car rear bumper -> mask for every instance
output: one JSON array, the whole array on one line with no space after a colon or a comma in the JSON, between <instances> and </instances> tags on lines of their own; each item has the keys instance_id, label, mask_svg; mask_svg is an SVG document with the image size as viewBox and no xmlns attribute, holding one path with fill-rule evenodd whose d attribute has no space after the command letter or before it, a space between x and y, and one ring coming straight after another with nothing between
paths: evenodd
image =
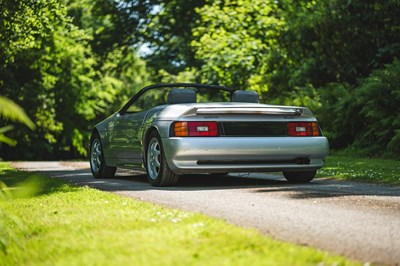
<instances>
[{"instance_id":1,"label":"car rear bumper","mask_svg":"<svg viewBox=\"0 0 400 266\"><path fill-rule=\"evenodd\" d=\"M259 172L282 171L308 171L320 169L324 164L324 160L329 151L329 145L326 137L214 137L187 137L183 138L175 137L163 138L163 145L168 164L171 170L177 174L202 173L237 172Z\"/></svg>"}]
</instances>

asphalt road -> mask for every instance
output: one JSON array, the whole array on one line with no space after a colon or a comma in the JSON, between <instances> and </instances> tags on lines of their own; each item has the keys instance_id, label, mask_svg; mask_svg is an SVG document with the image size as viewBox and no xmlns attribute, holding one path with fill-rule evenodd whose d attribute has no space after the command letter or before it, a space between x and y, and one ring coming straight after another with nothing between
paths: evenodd
<instances>
[{"instance_id":1,"label":"asphalt road","mask_svg":"<svg viewBox=\"0 0 400 266\"><path fill-rule=\"evenodd\" d=\"M68 181L78 185L85 185L125 196L185 210L200 212L241 226L256 228L262 232L277 239L315 247L362 261L388 265L400 265L400 187L339 181L326 179L317 179L308 184L288 184L280 174L260 174L221 176L195 175L182 178L176 187L156 188L149 185L144 174L140 172L117 172L116 179L95 179L91 176L88 163L68 162L17 162L12 165L19 169L37 172Z\"/></svg>"}]
</instances>

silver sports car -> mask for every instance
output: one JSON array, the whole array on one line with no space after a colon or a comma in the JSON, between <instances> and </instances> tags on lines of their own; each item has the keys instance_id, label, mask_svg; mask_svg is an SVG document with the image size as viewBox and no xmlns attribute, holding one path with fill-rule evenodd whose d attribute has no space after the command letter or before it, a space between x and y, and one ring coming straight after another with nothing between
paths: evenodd
<instances>
[{"instance_id":1,"label":"silver sports car","mask_svg":"<svg viewBox=\"0 0 400 266\"><path fill-rule=\"evenodd\" d=\"M130 169L145 168L150 183L155 186L175 185L180 175L198 173L218 174L233 172L272 172L281 171L289 182L309 182L314 178L317 170L322 167L329 150L328 141L323 135L316 119L308 108L302 107L260 104L258 94L253 91L234 90L226 87L211 85L177 83L173 84L159 84L145 87L134 96L117 112L95 126L92 132L90 148L90 163L93 176L97 178L109 178L114 176L117 167Z\"/></svg>"}]
</instances>

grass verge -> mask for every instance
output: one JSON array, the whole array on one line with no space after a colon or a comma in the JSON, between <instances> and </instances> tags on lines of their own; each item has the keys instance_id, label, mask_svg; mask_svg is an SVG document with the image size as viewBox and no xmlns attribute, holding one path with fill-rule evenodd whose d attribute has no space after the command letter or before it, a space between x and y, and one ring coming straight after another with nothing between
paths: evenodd
<instances>
[{"instance_id":1,"label":"grass verge","mask_svg":"<svg viewBox=\"0 0 400 266\"><path fill-rule=\"evenodd\" d=\"M74 187L59 180L40 176L33 176L29 173L19 172L11 168L5 163L0 163L0 179L3 183L0 192L0 265L161 265L357 265L358 263L311 248L277 241L263 236L255 230L236 227L221 220L210 218L200 214L171 209L127 198L85 187Z\"/></svg>"},{"instance_id":2,"label":"grass verge","mask_svg":"<svg viewBox=\"0 0 400 266\"><path fill-rule=\"evenodd\" d=\"M347 180L389 184L396 185L400 185L400 161L397 160L381 159L355 158L347 155L345 156L338 154L334 154L327 157L325 166L318 171L318 177L330 177Z\"/></svg>"}]
</instances>

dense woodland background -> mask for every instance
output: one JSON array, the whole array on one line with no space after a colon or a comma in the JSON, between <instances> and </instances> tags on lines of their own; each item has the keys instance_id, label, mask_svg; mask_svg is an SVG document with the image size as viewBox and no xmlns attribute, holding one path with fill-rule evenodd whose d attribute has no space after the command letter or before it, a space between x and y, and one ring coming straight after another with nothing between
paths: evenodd
<instances>
[{"instance_id":1,"label":"dense woodland background","mask_svg":"<svg viewBox=\"0 0 400 266\"><path fill-rule=\"evenodd\" d=\"M234 1L178 0L155 1L151 0L0 0L0 116L0 157L4 159L55 159L82 158L87 156L89 137L92 126L117 110L120 105L142 87L157 82L194 82L227 85L234 88L256 90L265 103L309 106L317 116L324 132L333 148L342 149L364 156L400 157L400 0L373 1L369 0L238 0Z\"/></svg>"}]
</instances>

